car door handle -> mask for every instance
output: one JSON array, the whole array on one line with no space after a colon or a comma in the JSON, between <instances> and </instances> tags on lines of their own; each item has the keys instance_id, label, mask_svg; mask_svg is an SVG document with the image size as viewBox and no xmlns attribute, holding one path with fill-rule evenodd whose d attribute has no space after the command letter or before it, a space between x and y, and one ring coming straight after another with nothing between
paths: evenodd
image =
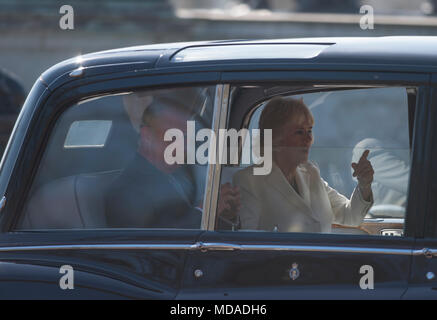
<instances>
[{"instance_id":1,"label":"car door handle","mask_svg":"<svg viewBox=\"0 0 437 320\"><path fill-rule=\"evenodd\" d=\"M229 251L240 250L241 246L239 245L227 243L209 243L197 242L193 247L193 249L203 251L201 252L214 251Z\"/></svg>"},{"instance_id":2,"label":"car door handle","mask_svg":"<svg viewBox=\"0 0 437 320\"><path fill-rule=\"evenodd\" d=\"M434 258L432 257L437 256L437 249L435 249L423 248L421 251L423 255L427 258Z\"/></svg>"}]
</instances>

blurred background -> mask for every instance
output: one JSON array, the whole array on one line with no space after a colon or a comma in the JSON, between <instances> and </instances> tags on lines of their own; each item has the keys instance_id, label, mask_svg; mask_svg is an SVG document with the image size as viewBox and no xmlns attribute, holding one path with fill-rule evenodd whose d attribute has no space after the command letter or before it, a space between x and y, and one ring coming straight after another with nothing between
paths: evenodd
<instances>
[{"instance_id":1,"label":"blurred background","mask_svg":"<svg viewBox=\"0 0 437 320\"><path fill-rule=\"evenodd\" d=\"M437 35L437 0L238 0L102 0L98 1L84 0L71 0L67 2L52 0L0 0L0 113L5 121L0 121L0 143L6 138L10 129L7 124L12 122L30 88L41 73L55 63L80 54L126 46L179 41L237 39L255 39L340 36ZM70 4L74 10L74 30L62 30L58 24L63 15L58 12L63 4ZM359 23L364 13L360 15L360 8L363 4L372 6L374 17L374 29L361 29Z\"/></svg>"},{"instance_id":2,"label":"blurred background","mask_svg":"<svg viewBox=\"0 0 437 320\"><path fill-rule=\"evenodd\" d=\"M215 0L109 0L102 1L80 0L59 1L54 0L0 0L0 67L15 75L27 93L35 81L43 71L59 61L84 53L126 46L180 41L238 39L310 37L329 36L437 35L437 16L433 16L437 8L437 1L431 2L423 0ZM62 16L58 11L63 4L70 4L74 10L74 30L62 30L59 26L59 21ZM374 29L361 30L359 23L361 17L359 8L363 5L372 5L375 14Z\"/></svg>"}]
</instances>

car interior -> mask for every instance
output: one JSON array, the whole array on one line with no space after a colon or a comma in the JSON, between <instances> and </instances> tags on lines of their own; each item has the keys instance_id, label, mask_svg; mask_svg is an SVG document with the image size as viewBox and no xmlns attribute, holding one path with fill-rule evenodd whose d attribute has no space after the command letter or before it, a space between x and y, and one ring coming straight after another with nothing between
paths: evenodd
<instances>
[{"instance_id":1,"label":"car interior","mask_svg":"<svg viewBox=\"0 0 437 320\"><path fill-rule=\"evenodd\" d=\"M316 122L315 129L323 123L323 128L315 132L315 142L310 155L310 160L315 160L319 167L322 176L327 182L341 193L349 197L357 182L352 179L350 167L351 157L343 154L352 154L354 147L353 139L343 139L339 137L330 140L323 136L330 132L335 132L344 121L339 120L335 129L329 127L329 122L335 122L332 118L339 118L334 112L333 105L339 105L352 102L356 105L377 108L388 106L389 112L397 111L401 116L403 122L379 131L379 137L383 143L381 148L385 151L392 151L401 156L405 174L402 181L398 177L398 181L405 187L404 196L396 195L403 200L384 199L385 203L375 203L366 216L364 222L358 227L352 227L333 224L332 233L384 235L392 235L399 236L403 235L406 201L406 189L408 184L409 164L416 97L416 88L392 88L380 86L360 85L325 85L289 86L268 85L264 84L258 85L251 83L246 85L235 86L231 88L231 104L228 127L238 129L244 128L248 129L256 128L260 113L268 100L277 95L288 97L302 98L315 116ZM221 183L232 182L233 177L236 172L247 166L240 163L238 165L222 164ZM370 123L368 128L359 125L355 128L349 128L356 141L369 136L375 135L374 123ZM241 162L244 145L246 141L241 141L239 151L239 158ZM379 121L378 116L389 116L375 114L374 119L370 116L370 121ZM388 135L400 135L395 143ZM233 231L238 222L231 222ZM333 109L330 114L323 109ZM395 94L399 99L391 100ZM338 113L346 110L337 109ZM316 142L324 139L320 144ZM371 105L376 101L376 106ZM372 100L371 95L375 96Z\"/></svg>"},{"instance_id":2,"label":"car interior","mask_svg":"<svg viewBox=\"0 0 437 320\"><path fill-rule=\"evenodd\" d=\"M105 215L105 198L107 189L122 172L136 153L138 145L138 113L130 109L123 97L130 95L132 91L119 94L111 94L82 101L68 109L59 119L50 138L25 207L25 212L20 225L20 229L83 229L104 228L108 227ZM190 111L199 128L210 123L212 117L213 87L199 88L199 97ZM198 181L198 172L193 171L194 181ZM151 95L159 93L158 89L150 93Z\"/></svg>"},{"instance_id":3,"label":"car interior","mask_svg":"<svg viewBox=\"0 0 437 320\"><path fill-rule=\"evenodd\" d=\"M107 188L122 172L136 151L138 144L138 135L134 123L134 116L125 106L122 98L130 92L119 94L111 94L82 101L69 108L58 120L49 141L27 199L19 229L23 230L46 229L83 229L108 228L105 216L105 196ZM316 121L325 117L336 117L328 112L316 114L328 100L338 93L357 92L361 91L365 94L371 90L384 90L385 88L377 86L341 84L333 85L257 84L252 83L231 86L230 108L228 114L228 128L239 130L243 128L256 128L259 115L266 102L274 96L282 96L303 97L315 115ZM328 159L332 164L320 160L321 174L329 184L341 191L347 193L353 189L355 183L350 175L350 157L335 157L344 146L348 152L352 153L353 145L329 145L333 140L326 139L326 145L315 145L310 156L319 160ZM361 226L356 228L333 225L333 233L367 234L378 235L402 235L404 224L405 207L388 204L384 207L372 208ZM411 146L416 92L414 88L396 88L403 92L406 103L406 134L403 147L408 159ZM199 122L205 126L212 121L212 104L214 100L214 87L208 87L203 93L193 109ZM240 163L222 165L220 185L231 181L234 174L246 166ZM232 221L231 226L217 227L219 229L238 230ZM321 130L339 131L337 129L324 125ZM240 159L244 141L240 140L239 151ZM331 152L327 158L326 146L331 147ZM364 138L370 132L360 132ZM316 140L322 136L316 133ZM359 105L363 101L356 101Z\"/></svg>"},{"instance_id":4,"label":"car interior","mask_svg":"<svg viewBox=\"0 0 437 320\"><path fill-rule=\"evenodd\" d=\"M28 229L49 228L63 229L78 228L90 228L101 227L105 225L104 210L104 193L108 185L120 174L121 170L127 163L132 153L136 148L137 135L130 124L128 116L122 107L122 97L118 95L109 96L82 102L70 108L58 121L51 137L32 188L31 194L22 223L22 228ZM110 121L111 126L103 146L89 146L81 145L65 147L66 138L73 123L87 120L100 121ZM93 107L87 108L88 104Z\"/></svg>"}]
</instances>

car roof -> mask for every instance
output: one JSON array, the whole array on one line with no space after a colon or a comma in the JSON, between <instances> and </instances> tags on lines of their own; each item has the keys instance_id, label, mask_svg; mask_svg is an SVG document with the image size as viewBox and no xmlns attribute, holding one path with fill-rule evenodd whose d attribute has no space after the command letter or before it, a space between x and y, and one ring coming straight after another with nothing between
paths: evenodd
<instances>
[{"instance_id":1,"label":"car roof","mask_svg":"<svg viewBox=\"0 0 437 320\"><path fill-rule=\"evenodd\" d=\"M287 62L311 64L341 64L391 66L409 66L413 71L415 66L427 71L437 70L437 37L429 36L392 36L388 37L348 37L326 38L306 38L263 40L231 40L170 43L136 46L103 51L87 54L69 59L54 66L45 72L41 78L48 84L63 74L78 68L91 68L101 66L119 66L123 65L127 68L156 69L187 65L210 65L218 66L223 64L236 66L246 63L257 65L261 60L265 63L272 62Z\"/></svg>"},{"instance_id":2,"label":"car roof","mask_svg":"<svg viewBox=\"0 0 437 320\"><path fill-rule=\"evenodd\" d=\"M396 53L400 55L407 55L414 54L419 56L430 54L437 58L437 36L390 36L388 37L330 37L308 38L276 39L254 40L233 40L211 41L183 42L158 44L137 46L108 50L94 53L88 56L112 53L157 50L155 51L174 50L180 50L187 47L200 46L206 47L211 46L238 45L244 45L251 44L261 46L267 44L333 44L333 52L340 53L344 50L348 50L350 55L364 50L368 54L373 54L377 55L382 53L389 54Z\"/></svg>"}]
</instances>

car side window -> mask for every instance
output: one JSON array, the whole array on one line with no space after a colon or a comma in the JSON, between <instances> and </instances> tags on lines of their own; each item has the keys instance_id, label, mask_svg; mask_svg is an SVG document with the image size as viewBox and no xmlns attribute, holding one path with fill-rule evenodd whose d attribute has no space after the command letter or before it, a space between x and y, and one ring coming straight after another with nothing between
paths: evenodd
<instances>
[{"instance_id":1,"label":"car side window","mask_svg":"<svg viewBox=\"0 0 437 320\"><path fill-rule=\"evenodd\" d=\"M358 88L351 90L332 89L321 86L323 90L302 90L305 88L262 88L263 92L277 92L264 99L258 99L245 118L246 132L242 134L243 142L237 150L240 156L238 165L226 164L222 166L221 183L229 183L234 193L234 199L227 196L226 192L220 192L219 203L228 203L229 211L224 217L229 224L218 223L218 229L321 233L336 233L397 236L403 236L410 168L409 110L407 88L397 87L371 88ZM238 87L238 98L233 100L231 108L241 108L238 101L250 101L250 96L257 97L256 88ZM230 123L236 125L231 116L238 116L237 112L231 112ZM250 161L244 161L245 155L250 154ZM255 168L265 168L257 173ZM270 128L271 135L266 134Z\"/></svg>"},{"instance_id":2,"label":"car side window","mask_svg":"<svg viewBox=\"0 0 437 320\"><path fill-rule=\"evenodd\" d=\"M58 119L52 131L26 201L19 226L20 230L53 229L128 228L154 228L199 229L203 212L203 203L207 166L192 162L187 156L188 141L198 130L211 128L214 94L214 87L184 87L154 90L137 90L87 99L69 107Z\"/></svg>"}]
</instances>

